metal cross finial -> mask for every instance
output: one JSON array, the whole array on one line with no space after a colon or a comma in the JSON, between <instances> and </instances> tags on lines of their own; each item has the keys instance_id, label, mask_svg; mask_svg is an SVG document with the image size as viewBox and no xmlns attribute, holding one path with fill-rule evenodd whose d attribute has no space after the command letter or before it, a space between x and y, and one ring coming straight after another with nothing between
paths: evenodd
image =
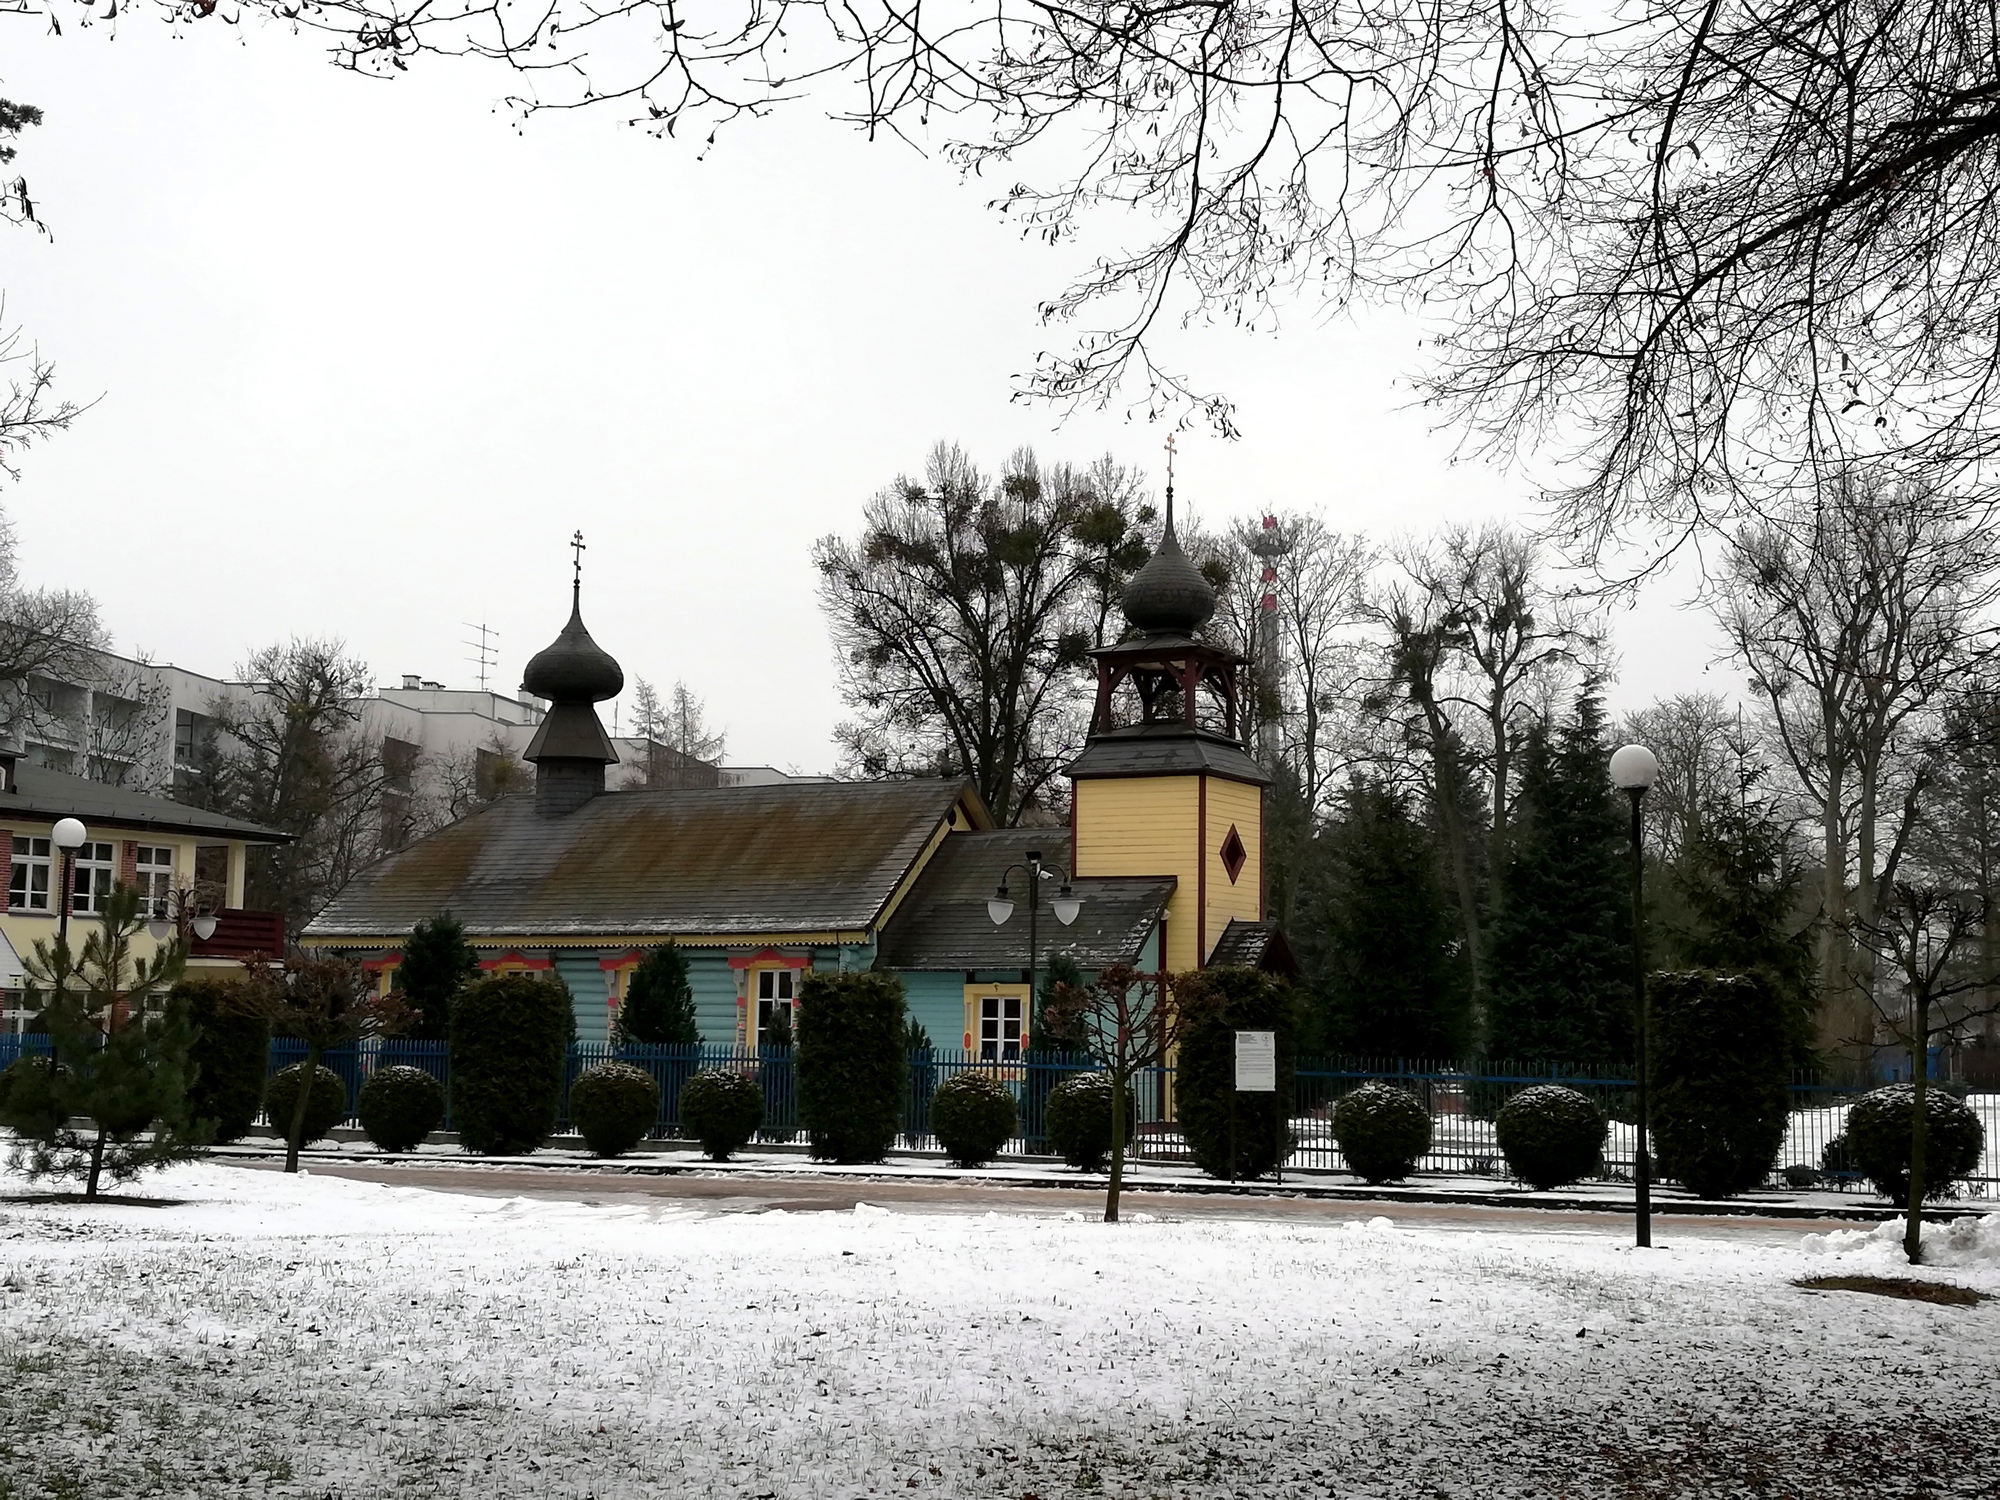
<instances>
[{"instance_id":1,"label":"metal cross finial","mask_svg":"<svg viewBox=\"0 0 2000 1500\"><path fill-rule=\"evenodd\" d=\"M581 530L574 531L571 545L574 556L574 583L580 587L581 565L582 554L586 547Z\"/></svg>"},{"instance_id":2,"label":"metal cross finial","mask_svg":"<svg viewBox=\"0 0 2000 1500\"><path fill-rule=\"evenodd\" d=\"M1164 444L1167 458L1166 497L1166 536L1171 538L1173 530L1174 464L1176 453L1176 435L1170 431Z\"/></svg>"}]
</instances>

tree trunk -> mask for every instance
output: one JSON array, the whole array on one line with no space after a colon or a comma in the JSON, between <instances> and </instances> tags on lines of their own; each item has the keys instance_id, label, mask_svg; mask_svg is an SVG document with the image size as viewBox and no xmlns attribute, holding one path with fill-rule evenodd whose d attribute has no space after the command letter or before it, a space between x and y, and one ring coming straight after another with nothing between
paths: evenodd
<instances>
[{"instance_id":1,"label":"tree trunk","mask_svg":"<svg viewBox=\"0 0 2000 1500\"><path fill-rule=\"evenodd\" d=\"M88 1201L97 1199L106 1137L105 1128L99 1123L91 1148L90 1168L87 1175L85 1197Z\"/></svg>"},{"instance_id":2,"label":"tree trunk","mask_svg":"<svg viewBox=\"0 0 2000 1500\"><path fill-rule=\"evenodd\" d=\"M1112 1096L1112 1143L1110 1169L1104 1221L1108 1223L1118 1223L1126 1138L1125 1118L1128 1089L1126 1070L1114 1068Z\"/></svg>"},{"instance_id":3,"label":"tree trunk","mask_svg":"<svg viewBox=\"0 0 2000 1500\"><path fill-rule=\"evenodd\" d=\"M301 1139L321 1056L321 1048L316 1044L309 1043L306 1059L301 1068L301 1084L287 1132L287 1148L285 1172L297 1173Z\"/></svg>"},{"instance_id":4,"label":"tree trunk","mask_svg":"<svg viewBox=\"0 0 2000 1500\"><path fill-rule=\"evenodd\" d=\"M1911 1265L1922 1264L1922 1205L1927 1188L1925 1177L1927 1134L1927 1081L1928 999L1915 999L1911 1044L1913 1104L1909 1183L1904 1242L1905 1256Z\"/></svg>"}]
</instances>

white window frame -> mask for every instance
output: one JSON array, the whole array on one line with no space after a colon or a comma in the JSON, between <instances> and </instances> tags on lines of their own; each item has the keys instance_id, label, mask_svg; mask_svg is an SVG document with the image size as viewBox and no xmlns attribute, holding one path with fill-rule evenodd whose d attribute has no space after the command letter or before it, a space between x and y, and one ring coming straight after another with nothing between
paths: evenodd
<instances>
[{"instance_id":1,"label":"white window frame","mask_svg":"<svg viewBox=\"0 0 2000 1500\"><path fill-rule=\"evenodd\" d=\"M54 884L54 854L51 838L18 836L13 838L10 878L9 910L19 912L48 912L52 910L51 892Z\"/></svg>"},{"instance_id":2,"label":"white window frame","mask_svg":"<svg viewBox=\"0 0 2000 1500\"><path fill-rule=\"evenodd\" d=\"M91 916L100 914L115 882L117 867L117 852L115 843L108 841L87 841L78 848L72 863L74 871L72 915Z\"/></svg>"},{"instance_id":3,"label":"white window frame","mask_svg":"<svg viewBox=\"0 0 2000 1500\"><path fill-rule=\"evenodd\" d=\"M141 895L141 914L152 919L163 919L168 916L174 874L175 850L173 845L141 845L136 846L135 883Z\"/></svg>"},{"instance_id":4,"label":"white window frame","mask_svg":"<svg viewBox=\"0 0 2000 1500\"><path fill-rule=\"evenodd\" d=\"M751 1046L762 1049L770 1015L781 1006L788 1014L788 1019L795 1021L797 992L796 971L788 967L767 967L756 970L756 987L754 1021Z\"/></svg>"},{"instance_id":5,"label":"white window frame","mask_svg":"<svg viewBox=\"0 0 2000 1500\"><path fill-rule=\"evenodd\" d=\"M981 1061L1020 1061L1026 1024L1024 999L1017 994L999 993L979 997L978 1028L975 1038L977 1054Z\"/></svg>"}]
</instances>

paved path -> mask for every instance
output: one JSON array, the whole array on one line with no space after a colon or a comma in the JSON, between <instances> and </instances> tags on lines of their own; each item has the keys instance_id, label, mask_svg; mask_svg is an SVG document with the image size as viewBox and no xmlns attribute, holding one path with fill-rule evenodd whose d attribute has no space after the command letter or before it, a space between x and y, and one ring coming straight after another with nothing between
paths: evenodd
<instances>
[{"instance_id":1,"label":"paved path","mask_svg":"<svg viewBox=\"0 0 2000 1500\"><path fill-rule=\"evenodd\" d=\"M656 1175L451 1164L358 1164L311 1162L312 1174L486 1196L538 1198L589 1203L647 1201L666 1211L727 1213L851 1211L857 1203L929 1213L1101 1214L1102 1195L1093 1191L888 1178L868 1180L777 1174ZM1125 1212L1180 1219L1340 1222L1385 1215L1403 1223L1443 1229L1630 1236L1633 1222L1629 1213L1379 1201L1329 1200L1274 1196L1218 1196L1128 1189L1121 1197ZM1676 1237L1794 1243L1804 1233L1865 1227L1852 1221L1655 1214L1655 1243L1667 1243ZM248 1159L237 1164L246 1170L278 1170L280 1163Z\"/></svg>"}]
</instances>

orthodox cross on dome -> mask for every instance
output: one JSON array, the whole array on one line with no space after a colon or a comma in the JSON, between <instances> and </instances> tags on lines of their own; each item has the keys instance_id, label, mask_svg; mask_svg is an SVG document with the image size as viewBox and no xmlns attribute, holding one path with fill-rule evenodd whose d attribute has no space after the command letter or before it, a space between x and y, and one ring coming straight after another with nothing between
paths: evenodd
<instances>
[{"instance_id":1,"label":"orthodox cross on dome","mask_svg":"<svg viewBox=\"0 0 2000 1500\"><path fill-rule=\"evenodd\" d=\"M581 564L582 552L587 549L582 532L578 530L573 533L571 545L573 552L573 563L574 573L573 586L580 591Z\"/></svg>"},{"instance_id":2,"label":"orthodox cross on dome","mask_svg":"<svg viewBox=\"0 0 2000 1500\"><path fill-rule=\"evenodd\" d=\"M1174 465L1176 454L1176 434L1170 431L1164 445L1167 459L1166 494L1168 525L1171 529L1174 486Z\"/></svg>"}]
</instances>

